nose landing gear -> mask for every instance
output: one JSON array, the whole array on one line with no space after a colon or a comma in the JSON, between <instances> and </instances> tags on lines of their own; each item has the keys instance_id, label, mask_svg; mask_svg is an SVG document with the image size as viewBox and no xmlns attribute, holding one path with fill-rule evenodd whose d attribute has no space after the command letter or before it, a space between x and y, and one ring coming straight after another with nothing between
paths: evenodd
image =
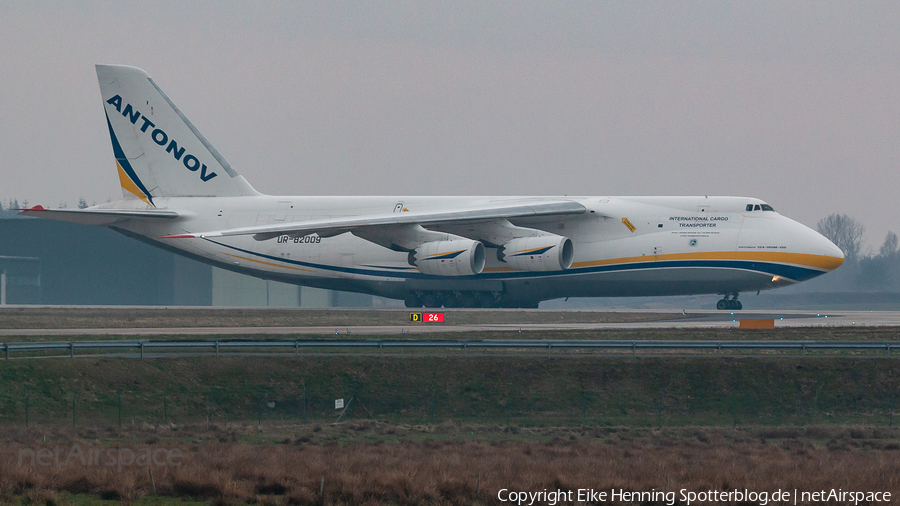
<instances>
[{"instance_id":1,"label":"nose landing gear","mask_svg":"<svg viewBox=\"0 0 900 506\"><path fill-rule=\"evenodd\" d=\"M716 306L718 310L741 310L742 306L741 302L737 300L739 293L733 293L729 294L725 293L727 294L723 294L723 299L719 300ZM731 296L731 299L728 297Z\"/></svg>"}]
</instances>

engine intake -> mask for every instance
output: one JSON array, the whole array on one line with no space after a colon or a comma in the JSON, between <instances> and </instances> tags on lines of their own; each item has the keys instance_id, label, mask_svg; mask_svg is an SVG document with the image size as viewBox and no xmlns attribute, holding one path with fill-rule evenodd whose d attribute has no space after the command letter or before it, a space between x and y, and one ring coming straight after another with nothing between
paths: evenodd
<instances>
[{"instance_id":1,"label":"engine intake","mask_svg":"<svg viewBox=\"0 0 900 506\"><path fill-rule=\"evenodd\" d=\"M481 242L472 240L456 240L452 241L438 241L425 243L417 247L415 251L410 254L411 263L417 267L421 273L446 276L455 276L472 275L481 273L485 264L484 246Z\"/></svg>"},{"instance_id":2,"label":"engine intake","mask_svg":"<svg viewBox=\"0 0 900 506\"><path fill-rule=\"evenodd\" d=\"M568 238L556 235L544 235L546 236L515 238L498 249L498 260L504 262L510 267L516 270L529 271L551 271L568 269L572 263L574 255L574 247L572 241Z\"/></svg>"}]
</instances>

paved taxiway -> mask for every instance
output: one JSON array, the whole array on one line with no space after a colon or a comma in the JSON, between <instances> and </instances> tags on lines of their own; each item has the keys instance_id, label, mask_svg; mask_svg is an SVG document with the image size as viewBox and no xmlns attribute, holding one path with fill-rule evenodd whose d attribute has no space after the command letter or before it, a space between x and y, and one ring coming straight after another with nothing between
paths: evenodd
<instances>
[{"instance_id":1,"label":"paved taxiway","mask_svg":"<svg viewBox=\"0 0 900 506\"><path fill-rule=\"evenodd\" d=\"M612 329L718 328L738 327L741 318L774 319L776 327L840 327L863 326L900 326L900 311L841 311L817 313L808 311L744 311L689 311L686 318L675 318L666 320L642 322L607 323L525 324L471 324L461 325L452 323L452 312L447 312L448 322L429 324L423 323L415 324L399 321L396 325L382 326L367 326L261 327L177 327L155 328L82 328L60 329L0 329L0 336L59 336L104 335L153 336L166 335L311 335L344 334L373 335L422 334L442 332L541 331ZM659 309L645 312L660 313Z\"/></svg>"}]
</instances>

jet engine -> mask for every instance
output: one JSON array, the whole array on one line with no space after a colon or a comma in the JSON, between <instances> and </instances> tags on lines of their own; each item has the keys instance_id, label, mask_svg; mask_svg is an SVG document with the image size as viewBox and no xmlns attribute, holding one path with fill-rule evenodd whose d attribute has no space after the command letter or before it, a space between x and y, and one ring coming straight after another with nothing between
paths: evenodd
<instances>
[{"instance_id":1,"label":"jet engine","mask_svg":"<svg viewBox=\"0 0 900 506\"><path fill-rule=\"evenodd\" d=\"M568 269L572 263L574 255L574 249L572 241L568 238L556 235L544 235L544 236L516 238L508 242L498 249L498 260L504 262L512 269L525 271L552 271Z\"/></svg>"},{"instance_id":2,"label":"jet engine","mask_svg":"<svg viewBox=\"0 0 900 506\"><path fill-rule=\"evenodd\" d=\"M416 266L422 273L435 275L452 276L472 275L481 273L485 264L484 245L478 241L465 239L461 240L427 242L420 245L410 254L410 263Z\"/></svg>"}]
</instances>

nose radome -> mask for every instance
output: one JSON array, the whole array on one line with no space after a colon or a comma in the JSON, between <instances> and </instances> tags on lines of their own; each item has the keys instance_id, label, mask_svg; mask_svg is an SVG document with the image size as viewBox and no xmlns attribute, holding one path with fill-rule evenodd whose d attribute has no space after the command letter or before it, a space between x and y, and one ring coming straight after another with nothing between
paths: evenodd
<instances>
[{"instance_id":1,"label":"nose radome","mask_svg":"<svg viewBox=\"0 0 900 506\"><path fill-rule=\"evenodd\" d=\"M833 242L818 232L804 225L798 224L806 230L801 240L807 253L821 257L820 267L829 270L837 269L844 261L844 255L841 249L836 246Z\"/></svg>"},{"instance_id":2,"label":"nose radome","mask_svg":"<svg viewBox=\"0 0 900 506\"><path fill-rule=\"evenodd\" d=\"M837 268L844 263L844 254L834 243L816 231L798 222L782 216L781 221L782 230L787 234L788 242L795 252L816 256L809 260L818 268L829 271Z\"/></svg>"},{"instance_id":3,"label":"nose radome","mask_svg":"<svg viewBox=\"0 0 900 506\"><path fill-rule=\"evenodd\" d=\"M832 256L838 258L843 262L845 257L843 251L838 247L831 241L825 237L821 236L822 240L826 242L827 244L826 248L829 250L828 256Z\"/></svg>"},{"instance_id":4,"label":"nose radome","mask_svg":"<svg viewBox=\"0 0 900 506\"><path fill-rule=\"evenodd\" d=\"M843 251L827 238L816 232L819 237L822 244L821 248L826 251L825 255L831 259L828 267L831 271L843 264L845 257Z\"/></svg>"}]
</instances>

